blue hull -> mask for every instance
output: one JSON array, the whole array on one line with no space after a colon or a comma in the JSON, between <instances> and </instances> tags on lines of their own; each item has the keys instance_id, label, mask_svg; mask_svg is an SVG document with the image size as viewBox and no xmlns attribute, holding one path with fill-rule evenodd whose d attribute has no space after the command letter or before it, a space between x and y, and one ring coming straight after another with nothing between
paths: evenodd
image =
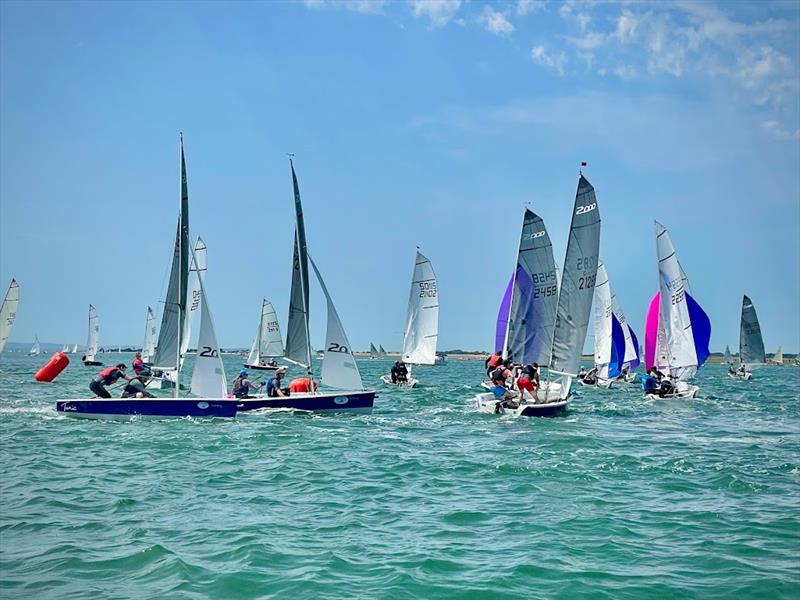
<instances>
[{"instance_id":1,"label":"blue hull","mask_svg":"<svg viewBox=\"0 0 800 600\"><path fill-rule=\"evenodd\" d=\"M291 409L316 412L349 410L354 411L369 412L373 407L376 394L372 391L361 391L357 392L343 392L339 394L329 393L303 394L284 397L243 399L239 400L238 410L243 412L267 408L280 409Z\"/></svg>"},{"instance_id":2,"label":"blue hull","mask_svg":"<svg viewBox=\"0 0 800 600\"><path fill-rule=\"evenodd\" d=\"M183 417L206 418L214 417L223 418L235 418L238 400L233 399L165 399L157 398L153 399L117 398L105 399L95 398L93 399L63 400L56 401L56 411L68 416L91 418L104 418L111 419L137 416L163 418L178 418Z\"/></svg>"},{"instance_id":3,"label":"blue hull","mask_svg":"<svg viewBox=\"0 0 800 600\"><path fill-rule=\"evenodd\" d=\"M561 405L553 407L546 404L541 405L531 405L526 407L520 412L520 416L531 417L541 417L554 416L566 412L568 406L564 405Z\"/></svg>"}]
</instances>

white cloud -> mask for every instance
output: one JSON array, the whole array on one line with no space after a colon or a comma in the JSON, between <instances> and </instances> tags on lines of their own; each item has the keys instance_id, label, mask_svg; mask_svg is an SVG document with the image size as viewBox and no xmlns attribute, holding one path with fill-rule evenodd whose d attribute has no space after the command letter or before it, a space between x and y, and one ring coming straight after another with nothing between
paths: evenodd
<instances>
[{"instance_id":1,"label":"white cloud","mask_svg":"<svg viewBox=\"0 0 800 600\"><path fill-rule=\"evenodd\" d=\"M560 75L564 75L564 69L566 62L566 54L562 51L556 54L554 53L548 53L544 46L539 45L532 48L531 53L531 57L534 62L549 69L557 71Z\"/></svg>"},{"instance_id":2,"label":"white cloud","mask_svg":"<svg viewBox=\"0 0 800 600\"><path fill-rule=\"evenodd\" d=\"M587 51L591 51L601 47L604 43L607 37L603 34L598 32L590 32L581 37L568 37L567 39L569 43L580 50Z\"/></svg>"},{"instance_id":3,"label":"white cloud","mask_svg":"<svg viewBox=\"0 0 800 600\"><path fill-rule=\"evenodd\" d=\"M761 123L762 129L775 139L783 141L788 140L800 140L800 129L796 130L792 133L783 128L777 120L768 120Z\"/></svg>"},{"instance_id":4,"label":"white cloud","mask_svg":"<svg viewBox=\"0 0 800 600\"><path fill-rule=\"evenodd\" d=\"M630 65L621 64L613 69L613 73L618 77L624 80L630 80L636 78L637 71L634 66Z\"/></svg>"},{"instance_id":5,"label":"white cloud","mask_svg":"<svg viewBox=\"0 0 800 600\"><path fill-rule=\"evenodd\" d=\"M517 0L516 13L520 16L525 16L534 12L536 12L543 8L545 3L544 0Z\"/></svg>"},{"instance_id":6,"label":"white cloud","mask_svg":"<svg viewBox=\"0 0 800 600\"><path fill-rule=\"evenodd\" d=\"M623 11L617 19L616 24L615 37L623 43L626 43L632 41L636 35L639 19L635 16L627 9L623 9Z\"/></svg>"},{"instance_id":7,"label":"white cloud","mask_svg":"<svg viewBox=\"0 0 800 600\"><path fill-rule=\"evenodd\" d=\"M495 10L490 5L485 5L483 13L478 19L478 22L484 26L489 31L497 35L507 35L513 32L515 28L508 20L504 14Z\"/></svg>"},{"instance_id":8,"label":"white cloud","mask_svg":"<svg viewBox=\"0 0 800 600\"><path fill-rule=\"evenodd\" d=\"M423 17L427 17L433 27L442 27L452 20L458 11L461 5L461 0L408 0L413 15L418 18Z\"/></svg>"}]
</instances>

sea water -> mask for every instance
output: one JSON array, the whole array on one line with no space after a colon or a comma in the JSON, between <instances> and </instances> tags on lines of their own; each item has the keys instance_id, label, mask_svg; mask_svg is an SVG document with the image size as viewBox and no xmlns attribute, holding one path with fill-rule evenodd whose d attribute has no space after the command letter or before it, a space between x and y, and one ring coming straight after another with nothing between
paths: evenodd
<instances>
[{"instance_id":1,"label":"sea water","mask_svg":"<svg viewBox=\"0 0 800 600\"><path fill-rule=\"evenodd\" d=\"M86 368L76 359L53 384L34 383L33 374L46 359L7 354L0 356L0 596L7 598L466 598L800 598L800 368L789 366L756 368L752 382L730 380L721 365L708 365L699 373L700 399L645 400L636 384L604 390L581 388L564 417L517 418L476 413L472 402L482 376L482 362L461 360L413 371L422 384L416 390L393 389L378 382L392 361L358 361L365 382L379 391L373 414L247 413L233 420L83 421L56 414L55 399L86 396L88 380L99 368ZM229 382L241 366L241 356L225 357ZM132 355L99 355L107 364L131 360Z\"/></svg>"}]
</instances>

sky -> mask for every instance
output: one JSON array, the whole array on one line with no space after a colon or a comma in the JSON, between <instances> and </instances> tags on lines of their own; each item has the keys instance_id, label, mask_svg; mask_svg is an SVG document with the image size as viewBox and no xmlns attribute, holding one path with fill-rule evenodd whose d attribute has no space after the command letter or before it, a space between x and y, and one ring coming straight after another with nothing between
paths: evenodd
<instances>
[{"instance_id":1,"label":"sky","mask_svg":"<svg viewBox=\"0 0 800 600\"><path fill-rule=\"evenodd\" d=\"M0 2L0 287L17 278L22 298L10 341L86 342L88 303L98 307L102 345L142 344L146 306L161 311L178 209L179 131L185 132L192 236L202 235L209 249L206 289L222 347L250 346L263 297L271 299L286 327L294 219L288 153L293 152L304 204L308 242L355 350L373 343L399 351L416 246L431 260L440 282L440 349L490 350L499 302L513 268L524 206L543 217L553 242L556 262L562 264L580 162L596 191L602 221L601 257L628 318L641 338L645 312L658 283L653 220L668 227L695 297L712 318L712 350L737 349L742 293L755 303L768 352L800 350L800 2L688 2L650 3L578 1L312 0L293 2ZM311 285L312 343L321 348L325 332L325 302L316 284Z\"/></svg>"}]
</instances>

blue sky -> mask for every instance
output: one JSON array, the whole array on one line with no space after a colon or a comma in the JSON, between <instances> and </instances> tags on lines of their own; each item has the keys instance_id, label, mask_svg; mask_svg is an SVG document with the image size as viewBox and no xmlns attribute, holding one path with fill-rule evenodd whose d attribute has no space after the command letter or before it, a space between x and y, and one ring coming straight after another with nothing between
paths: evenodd
<instances>
[{"instance_id":1,"label":"blue sky","mask_svg":"<svg viewBox=\"0 0 800 600\"><path fill-rule=\"evenodd\" d=\"M252 340L262 295L272 300L285 324L293 227L291 184L286 152L295 152L310 249L324 276L354 348L365 349L371 341L399 349L416 244L431 259L440 281L440 348L489 349L498 305L512 267L525 203L545 220L561 264L580 160L587 160L603 218L601 252L614 287L640 338L647 304L657 284L653 219L667 225L695 294L712 319L712 348L737 347L741 294L748 293L757 308L768 350L798 351L800 340L800 7L797 2L653 3L321 0L259 3L0 2L0 286L17 277L23 297L11 341L85 342L89 302L99 308L102 344L141 344L146 306L163 298L178 205L178 131L185 131L193 237L202 234L209 248L207 287L222 346L246 346ZM325 304L317 287L312 290L312 332L315 348L323 345Z\"/></svg>"}]
</instances>

